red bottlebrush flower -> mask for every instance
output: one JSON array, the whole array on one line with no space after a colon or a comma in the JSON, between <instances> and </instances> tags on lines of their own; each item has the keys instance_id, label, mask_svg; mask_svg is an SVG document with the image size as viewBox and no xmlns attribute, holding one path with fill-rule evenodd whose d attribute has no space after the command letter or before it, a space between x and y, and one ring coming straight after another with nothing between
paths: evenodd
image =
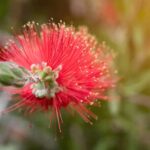
<instances>
[{"instance_id":1,"label":"red bottlebrush flower","mask_svg":"<svg viewBox=\"0 0 150 150\"><path fill-rule=\"evenodd\" d=\"M114 1L110 0L105 0L101 2L103 3L102 4L100 10L100 16L103 22L108 25L111 26L116 26L119 22L119 18L118 14Z\"/></svg>"},{"instance_id":2,"label":"red bottlebrush flower","mask_svg":"<svg viewBox=\"0 0 150 150\"><path fill-rule=\"evenodd\" d=\"M85 28L81 28L77 31L71 26L67 27L63 24L57 25L53 23L46 24L42 24L39 32L36 31L35 23L28 23L25 27L22 35L16 36L14 41L9 42L6 46L1 55L3 60L14 63L19 66L23 67L28 71L24 77L25 84L22 88L18 89L17 88L13 91L15 94L19 94L22 98L19 102L9 107L9 108L4 111L8 112L23 106L27 107L29 112L34 112L40 109L47 111L52 110L52 118L55 114L58 121L59 129L61 122L61 115L60 111L62 107L69 107L77 111L83 119L87 122L91 123L89 116L90 117L97 118L95 114L88 110L85 106L90 105L97 103L98 99L107 99L106 92L110 88L115 84L112 77L110 63L112 59L111 55L108 56L106 46L98 45L94 37L88 34Z\"/></svg>"}]
</instances>

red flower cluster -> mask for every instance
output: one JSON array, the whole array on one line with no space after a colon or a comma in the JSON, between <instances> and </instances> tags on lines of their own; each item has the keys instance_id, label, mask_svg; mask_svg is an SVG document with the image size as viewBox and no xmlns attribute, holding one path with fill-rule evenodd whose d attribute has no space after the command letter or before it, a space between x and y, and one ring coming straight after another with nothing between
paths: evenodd
<instances>
[{"instance_id":1,"label":"red flower cluster","mask_svg":"<svg viewBox=\"0 0 150 150\"><path fill-rule=\"evenodd\" d=\"M102 3L100 10L99 8L100 12L100 17L105 24L109 25L109 27L112 26L116 26L119 22L119 17L116 6L115 5L115 1L113 0L102 0L101 5Z\"/></svg>"},{"instance_id":2,"label":"red flower cluster","mask_svg":"<svg viewBox=\"0 0 150 150\"><path fill-rule=\"evenodd\" d=\"M107 48L103 45L98 45L94 37L88 34L85 28L81 28L77 31L71 26L68 27L61 23L57 25L53 23L45 24L41 25L40 31L36 31L35 23L28 23L24 28L22 35L16 36L14 41L10 41L5 47L1 53L1 58L6 61L14 63L28 70L28 74L25 78L26 82L22 88L14 90L14 94L19 94L22 98L19 102L11 106L4 111L7 112L19 108L23 106L27 107L29 112L34 112L40 109L47 111L52 110L51 117L52 118L56 115L58 121L59 129L62 119L60 111L62 107L68 107L77 111L83 119L87 122L91 123L89 116L90 117L97 118L95 114L88 110L84 105L91 105L96 104L98 100L103 99L107 99L106 91L114 86L114 81L112 77L111 69L110 64L112 60L112 56L109 54L107 54Z\"/></svg>"}]
</instances>

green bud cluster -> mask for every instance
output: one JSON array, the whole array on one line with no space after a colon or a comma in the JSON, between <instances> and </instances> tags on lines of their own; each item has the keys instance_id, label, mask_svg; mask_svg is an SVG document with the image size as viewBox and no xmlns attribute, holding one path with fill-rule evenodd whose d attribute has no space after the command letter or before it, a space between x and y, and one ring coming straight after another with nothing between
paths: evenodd
<instances>
[{"instance_id":1,"label":"green bud cluster","mask_svg":"<svg viewBox=\"0 0 150 150\"><path fill-rule=\"evenodd\" d=\"M23 87L26 82L27 79L26 78L27 75L29 75L28 71L26 69L11 62L0 62L0 84L3 86L8 86Z\"/></svg>"},{"instance_id":2,"label":"green bud cluster","mask_svg":"<svg viewBox=\"0 0 150 150\"><path fill-rule=\"evenodd\" d=\"M26 69L11 62L0 62L0 85L3 86L11 86L20 88L24 86L25 84L30 83L31 83L31 89L33 94L38 98L45 98L43 97L50 99L55 96L55 94L59 92L61 89L56 80L58 80L57 79L59 75L59 71L61 70L61 66L60 66L54 70L44 62L43 61L40 66L39 64L34 65L36 64L31 65L31 70L26 70Z\"/></svg>"},{"instance_id":3,"label":"green bud cluster","mask_svg":"<svg viewBox=\"0 0 150 150\"><path fill-rule=\"evenodd\" d=\"M46 63L42 63L42 70L39 65L35 65L31 66L34 83L31 86L32 92L35 96L39 98L42 98L47 97L45 98L50 99L55 96L55 94L59 92L61 89L58 84L56 80L57 79L59 75L59 71L61 70L61 66L60 66L56 69L54 70L53 71L49 65L48 67Z\"/></svg>"}]
</instances>

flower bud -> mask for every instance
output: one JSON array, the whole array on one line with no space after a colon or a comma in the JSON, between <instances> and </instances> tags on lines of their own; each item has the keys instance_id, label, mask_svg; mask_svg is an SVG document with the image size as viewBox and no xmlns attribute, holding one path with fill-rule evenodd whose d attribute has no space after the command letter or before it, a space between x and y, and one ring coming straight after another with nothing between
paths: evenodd
<instances>
[{"instance_id":1,"label":"flower bud","mask_svg":"<svg viewBox=\"0 0 150 150\"><path fill-rule=\"evenodd\" d=\"M24 68L17 65L13 63L9 62L0 62L0 84L2 84L4 86L11 86L20 87L24 86L24 85L26 81L25 74L26 76L27 72Z\"/></svg>"}]
</instances>

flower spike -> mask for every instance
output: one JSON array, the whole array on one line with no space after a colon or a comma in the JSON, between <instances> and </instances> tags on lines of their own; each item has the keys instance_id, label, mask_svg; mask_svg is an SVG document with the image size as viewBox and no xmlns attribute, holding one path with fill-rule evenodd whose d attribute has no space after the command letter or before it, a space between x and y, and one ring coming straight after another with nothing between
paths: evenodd
<instances>
[{"instance_id":1,"label":"flower spike","mask_svg":"<svg viewBox=\"0 0 150 150\"><path fill-rule=\"evenodd\" d=\"M23 106L30 112L36 112L40 108L46 112L52 110L52 118L57 117L59 128L62 122L61 111L62 108L71 108L78 112L85 121L92 124L90 117L97 119L97 116L85 107L88 105L95 105L102 99L107 99L106 91L113 87L114 87L115 81L113 77L113 68L111 67L112 57L107 48L102 44L98 44L95 38L89 34L87 30L83 27L77 30L71 26L67 26L62 23L58 25L54 23L44 24L41 25L39 30L37 31L35 22L29 22L24 27L23 34L14 37L14 41L10 41L0 52L0 57L1 61L0 66L0 82L7 86L20 87L13 90L13 94L19 94L21 98L18 103L17 103L4 111L8 112ZM4 83L1 70L5 70L11 76L7 83Z\"/></svg>"}]
</instances>

